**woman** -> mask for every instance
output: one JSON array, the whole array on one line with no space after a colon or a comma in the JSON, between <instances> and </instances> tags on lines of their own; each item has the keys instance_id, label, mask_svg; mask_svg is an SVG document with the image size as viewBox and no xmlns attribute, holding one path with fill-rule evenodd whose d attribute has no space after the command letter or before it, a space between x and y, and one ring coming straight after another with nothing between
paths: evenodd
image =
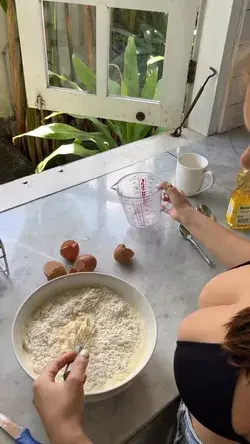
<instances>
[{"instance_id":1,"label":"woman","mask_svg":"<svg viewBox=\"0 0 250 444\"><path fill-rule=\"evenodd\" d=\"M180 325L174 363L175 376L181 397L185 403L181 404L178 416L178 431L175 444L230 444L235 442L244 443L250 442L250 242L231 232L195 210L184 196L169 184L163 183L160 188L167 190L167 200L173 204L169 213L171 217L185 225L191 233L209 249L229 270L210 281L202 290L199 300L199 309L187 317ZM88 355L76 357L75 353L71 352L60 357L50 365L34 384L34 402L50 438L52 444L92 444L84 432L82 426L83 392L81 388L85 378L85 372L88 361ZM55 384L55 376L66 364L74 361L72 372L65 383ZM245 104L245 121L250 132L250 84L248 86ZM243 154L241 159L245 166L250 169L250 148Z\"/></svg>"}]
</instances>

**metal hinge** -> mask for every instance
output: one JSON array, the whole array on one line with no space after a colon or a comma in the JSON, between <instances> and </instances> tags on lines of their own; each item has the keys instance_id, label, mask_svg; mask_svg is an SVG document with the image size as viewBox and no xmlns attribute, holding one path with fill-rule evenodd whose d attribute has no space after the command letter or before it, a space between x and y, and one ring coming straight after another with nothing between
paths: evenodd
<instances>
[{"instance_id":1,"label":"metal hinge","mask_svg":"<svg viewBox=\"0 0 250 444\"><path fill-rule=\"evenodd\" d=\"M45 105L45 101L41 95L42 94L38 94L36 98L35 105L35 106L38 110L42 110Z\"/></svg>"},{"instance_id":2,"label":"metal hinge","mask_svg":"<svg viewBox=\"0 0 250 444\"><path fill-rule=\"evenodd\" d=\"M188 72L187 81L189 84L193 84L195 79L196 70L197 66L197 62L193 60L190 60Z\"/></svg>"}]
</instances>

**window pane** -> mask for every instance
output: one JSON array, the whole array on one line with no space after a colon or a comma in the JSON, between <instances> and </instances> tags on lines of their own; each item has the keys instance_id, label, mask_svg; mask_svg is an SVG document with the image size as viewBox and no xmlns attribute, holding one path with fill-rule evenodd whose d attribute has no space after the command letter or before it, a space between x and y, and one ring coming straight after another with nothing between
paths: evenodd
<instances>
[{"instance_id":1,"label":"window pane","mask_svg":"<svg viewBox=\"0 0 250 444\"><path fill-rule=\"evenodd\" d=\"M82 5L43 1L44 9L45 33L47 52L49 82L50 86L79 89L92 93L96 92L96 25L96 8L88 5Z\"/></svg>"},{"instance_id":2,"label":"window pane","mask_svg":"<svg viewBox=\"0 0 250 444\"><path fill-rule=\"evenodd\" d=\"M114 8L111 14L111 30L109 79L109 94L120 95L134 97L142 97L146 99L160 100L160 88L163 69L168 16L164 13L157 12L130 10L125 10Z\"/></svg>"}]
</instances>

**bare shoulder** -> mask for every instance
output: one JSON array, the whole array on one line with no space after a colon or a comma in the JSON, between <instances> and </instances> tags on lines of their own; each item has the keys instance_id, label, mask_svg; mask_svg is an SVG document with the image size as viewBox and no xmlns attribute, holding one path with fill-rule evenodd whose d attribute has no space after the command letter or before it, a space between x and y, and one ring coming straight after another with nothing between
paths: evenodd
<instances>
[{"instance_id":1,"label":"bare shoulder","mask_svg":"<svg viewBox=\"0 0 250 444\"><path fill-rule=\"evenodd\" d=\"M178 340L200 342L213 342L218 343L223 342L225 335L225 325L238 310L240 309L236 303L231 305L227 305L203 308L192 313L183 320L180 325L178 333Z\"/></svg>"}]
</instances>

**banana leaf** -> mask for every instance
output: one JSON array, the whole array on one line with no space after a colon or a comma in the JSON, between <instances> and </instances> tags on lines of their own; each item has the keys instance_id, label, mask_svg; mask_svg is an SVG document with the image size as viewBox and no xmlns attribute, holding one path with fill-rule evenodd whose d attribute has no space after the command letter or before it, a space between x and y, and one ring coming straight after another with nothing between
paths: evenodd
<instances>
[{"instance_id":1,"label":"banana leaf","mask_svg":"<svg viewBox=\"0 0 250 444\"><path fill-rule=\"evenodd\" d=\"M56 77L62 81L63 81L67 83L71 86L71 88L79 91L83 91L77 84L76 82L72 81L65 76L61 75L58 74L51 71L49 71L49 76L51 77L55 76Z\"/></svg>"},{"instance_id":2,"label":"banana leaf","mask_svg":"<svg viewBox=\"0 0 250 444\"><path fill-rule=\"evenodd\" d=\"M76 128L66 124L58 123L54 123L47 125L43 125L39 127L34 130L18 135L13 138L13 142L18 138L25 136L30 136L42 138L47 139L67 140L74 139L78 139L84 141L91 140L95 142L95 137L98 137L100 133L94 133L81 131Z\"/></svg>"},{"instance_id":3,"label":"banana leaf","mask_svg":"<svg viewBox=\"0 0 250 444\"><path fill-rule=\"evenodd\" d=\"M142 91L141 96L142 98L147 99L152 99L154 98L157 85L158 73L158 68L152 71L152 72L147 78Z\"/></svg>"},{"instance_id":4,"label":"banana leaf","mask_svg":"<svg viewBox=\"0 0 250 444\"><path fill-rule=\"evenodd\" d=\"M135 40L133 36L129 36L124 56L124 67L123 80L127 87L129 97L139 97L139 81L138 64Z\"/></svg>"},{"instance_id":5,"label":"banana leaf","mask_svg":"<svg viewBox=\"0 0 250 444\"><path fill-rule=\"evenodd\" d=\"M79 156L83 158L91 156L99 153L99 151L97 150L90 150L84 147L79 144L74 142L75 143L64 145L62 145L51 154L45 158L42 162L39 163L36 169L36 173L41 173L47 166L50 161L54 158L61 155L74 155Z\"/></svg>"},{"instance_id":6,"label":"banana leaf","mask_svg":"<svg viewBox=\"0 0 250 444\"><path fill-rule=\"evenodd\" d=\"M72 59L74 68L77 75L79 79L84 85L89 93L93 93L94 95L96 92L96 76L84 62L74 54L73 53Z\"/></svg>"}]
</instances>

